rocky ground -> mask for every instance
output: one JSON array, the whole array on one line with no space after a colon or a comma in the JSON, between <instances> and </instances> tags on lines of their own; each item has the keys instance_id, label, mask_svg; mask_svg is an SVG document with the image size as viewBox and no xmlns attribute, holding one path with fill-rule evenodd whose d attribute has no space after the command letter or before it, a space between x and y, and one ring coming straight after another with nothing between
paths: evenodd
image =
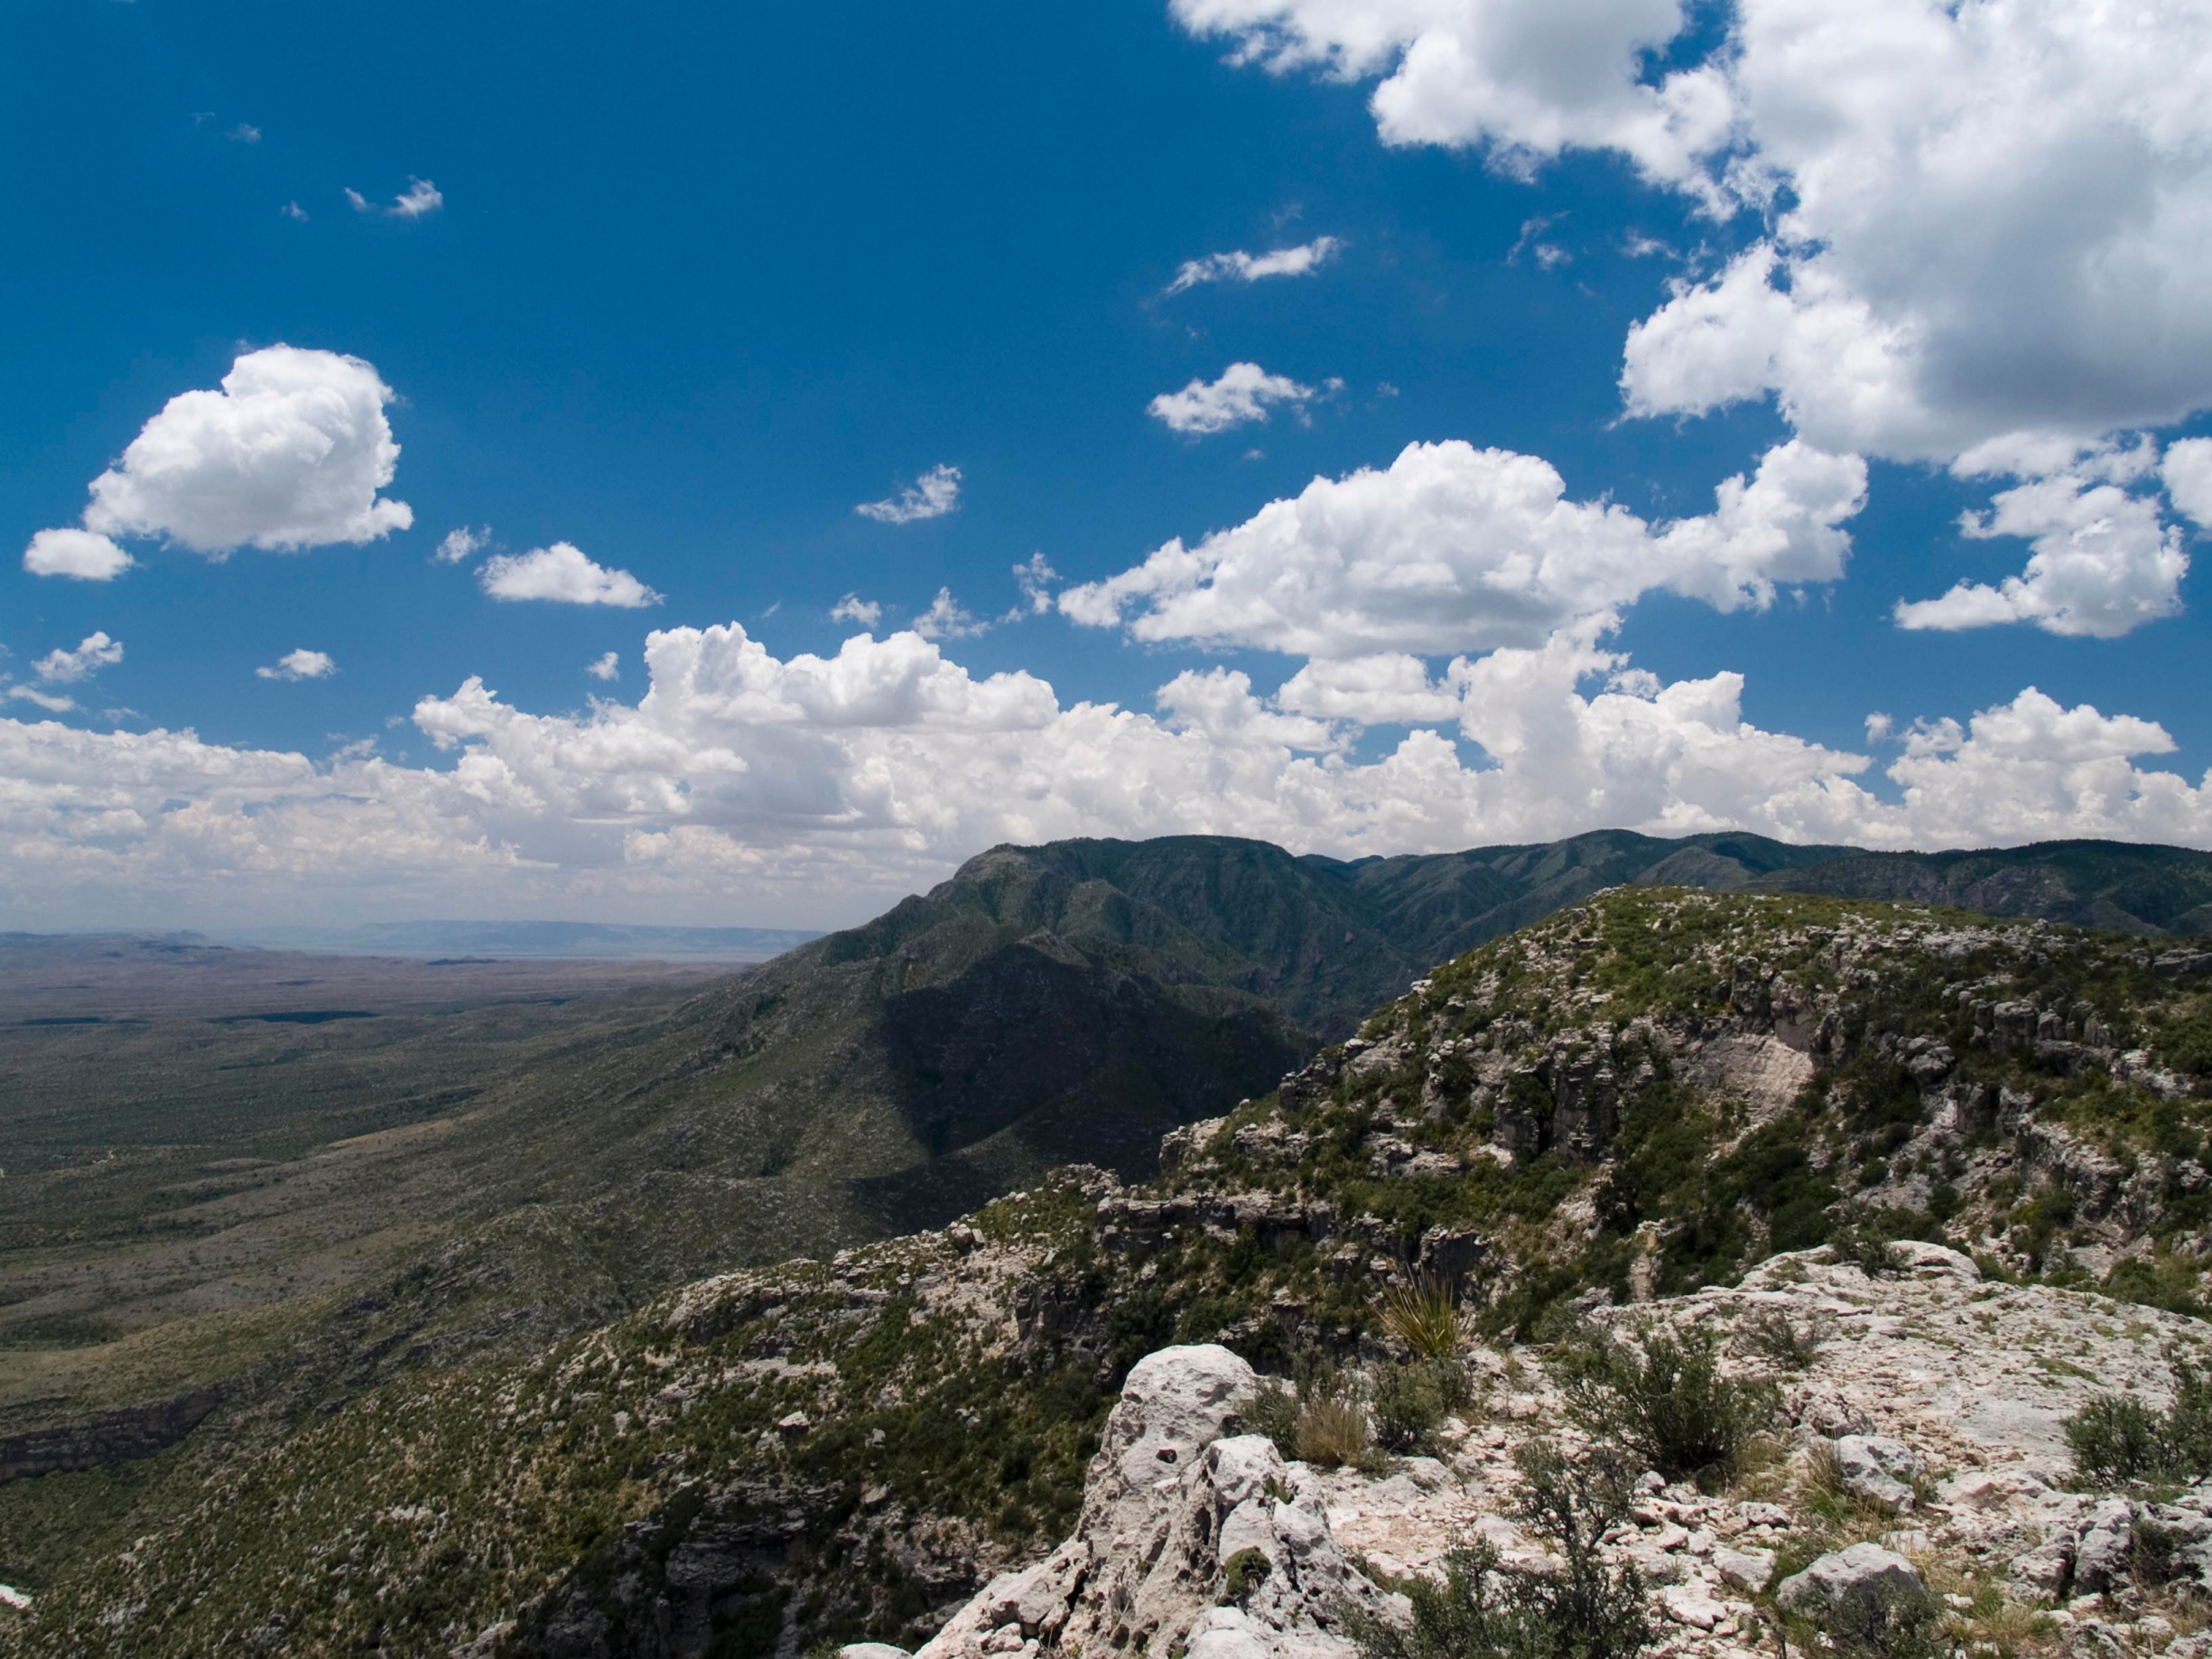
<instances>
[{"instance_id":1,"label":"rocky ground","mask_svg":"<svg viewBox=\"0 0 2212 1659\"><path fill-rule=\"evenodd\" d=\"M310 1423L260 1459L210 1474L190 1507L50 1589L0 1636L28 1654L380 1653L586 1659L782 1659L862 1637L946 1659L1142 1647L1156 1659L1334 1659L1344 1601L1381 1607L1470 1539L1526 1562L1542 1545L1513 1522L1523 1446L1575 1446L1555 1368L1576 1333L1650 1323L1715 1332L1734 1374L1774 1382L1782 1410L1755 1454L1719 1492L1650 1481L1605 1553L1640 1565L1670 1650L1726 1655L1811 1638L1837 1581L1919 1580L1977 1659L2094 1647L2099 1659L2195 1641L2187 1597L2212 1519L2198 1490L2077 1491L2061 1421L2104 1391L2164 1406L2181 1356L2200 1346L2212 1235L2212 953L1898 907L1635 889L1613 892L1444 965L1265 1097L1166 1137L1161 1181L1129 1188L1101 1170L1065 1170L942 1231L703 1282L527 1361L412 1375ZM1458 1295L1474 1398L1405 1430L1388 1465L1308 1468L1259 1429L1252 1378L1333 1366L1380 1390L1419 1368L1384 1314L1392 1295L1426 1283Z\"/></svg>"},{"instance_id":2,"label":"rocky ground","mask_svg":"<svg viewBox=\"0 0 2212 1659\"><path fill-rule=\"evenodd\" d=\"M1968 1257L1921 1244L1876 1277L1817 1252L1772 1258L1738 1285L1599 1316L1603 1323L1710 1330L1734 1347L1753 1325L1783 1317L1818 1342L1802 1370L1744 1356L1735 1368L1778 1382L1786 1401L1770 1445L1728 1488L1712 1493L1645 1474L1628 1518L1607 1535L1606 1552L1634 1563L1651 1589L1661 1636L1652 1654L1742 1659L1770 1652L1791 1617L1819 1626L1826 1604L1875 1583L1922 1586L1947 1610L1944 1644L1971 1652L2201 1655L2211 1649L2194 1597L2212 1584L2212 1484L2165 1494L2165 1503L2082 1489L2061 1424L2101 1391L2164 1404L2173 1354L2200 1351L2212 1333L2200 1322L2068 1291L1986 1282ZM999 1577L921 1651L921 1659L969 1659L1112 1648L1213 1659L1346 1654L1345 1608L1406 1608L1389 1590L1416 1574L1439 1578L1448 1552L1486 1539L1508 1563L1544 1564L1546 1547L1515 1524L1516 1447L1533 1439L1575 1449L1558 1392L1531 1356L1477 1347L1466 1356L1485 1380L1477 1406L1445 1424L1437 1451L1365 1471L1287 1463L1265 1437L1234 1432L1255 1377L1233 1354L1213 1346L1163 1350L1135 1368L1092 1469L1078 1531L1042 1563ZM1241 1589L1227 1564L1256 1548L1269 1564L1257 1589ZM2138 1534L2161 1535L2170 1553L2142 1561Z\"/></svg>"}]
</instances>

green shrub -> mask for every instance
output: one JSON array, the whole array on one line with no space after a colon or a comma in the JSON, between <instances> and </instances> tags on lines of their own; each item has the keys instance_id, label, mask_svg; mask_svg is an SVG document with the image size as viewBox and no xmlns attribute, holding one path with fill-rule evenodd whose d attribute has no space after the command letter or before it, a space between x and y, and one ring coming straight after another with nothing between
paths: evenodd
<instances>
[{"instance_id":1,"label":"green shrub","mask_svg":"<svg viewBox=\"0 0 2212 1659\"><path fill-rule=\"evenodd\" d=\"M1296 1388L1279 1378L1261 1377L1252 1397L1244 1405L1241 1413L1246 1431L1265 1435L1286 1459L1297 1458L1299 1400Z\"/></svg>"},{"instance_id":2,"label":"green shrub","mask_svg":"<svg viewBox=\"0 0 2212 1659\"><path fill-rule=\"evenodd\" d=\"M1371 1383L1371 1412L1376 1440L1385 1450L1405 1453L1427 1449L1435 1431L1450 1410L1465 1400L1464 1372L1449 1358L1381 1367Z\"/></svg>"},{"instance_id":3,"label":"green shrub","mask_svg":"<svg viewBox=\"0 0 2212 1659\"><path fill-rule=\"evenodd\" d=\"M1815 1363L1820 1344L1833 1333L1833 1322L1817 1318L1798 1323L1780 1309L1769 1309L1750 1315L1738 1323L1733 1336L1740 1350L1783 1371L1803 1371Z\"/></svg>"},{"instance_id":4,"label":"green shrub","mask_svg":"<svg viewBox=\"0 0 2212 1659\"><path fill-rule=\"evenodd\" d=\"M2080 1481L2094 1487L2114 1487L2166 1477L2194 1481L2212 1473L2212 1382L2187 1358L2170 1348L2167 1356L2175 1377L2174 1397L2165 1414L2155 1413L2131 1396L2100 1394L2063 1423Z\"/></svg>"},{"instance_id":5,"label":"green shrub","mask_svg":"<svg viewBox=\"0 0 2212 1659\"><path fill-rule=\"evenodd\" d=\"M1256 1547L1249 1547L1236 1552L1223 1564L1224 1597L1227 1602L1241 1603L1250 1592L1270 1575L1272 1563L1264 1552Z\"/></svg>"},{"instance_id":6,"label":"green shrub","mask_svg":"<svg viewBox=\"0 0 2212 1659\"><path fill-rule=\"evenodd\" d=\"M1900 1271L1895 1241L1887 1230L1870 1219L1857 1219L1836 1229L1831 1234L1830 1246L1834 1261L1840 1265L1854 1265L1870 1277L1881 1277Z\"/></svg>"},{"instance_id":7,"label":"green shrub","mask_svg":"<svg viewBox=\"0 0 2212 1659\"><path fill-rule=\"evenodd\" d=\"M1932 1597L1922 1588L1880 1596L1845 1596L1837 1602L1822 1623L1834 1652L1870 1659L1947 1659L1952 1649L1941 1632L1941 1613Z\"/></svg>"},{"instance_id":8,"label":"green shrub","mask_svg":"<svg viewBox=\"0 0 2212 1659\"><path fill-rule=\"evenodd\" d=\"M1504 1564L1486 1541L1459 1547L1445 1557L1444 1584L1417 1576L1403 1586L1413 1609L1406 1626L1356 1612L1347 1618L1348 1630L1366 1659L1635 1659L1657 1638L1643 1581L1631 1563L1609 1564L1599 1557L1599 1540L1624 1511L1619 1470L1603 1462L1571 1463L1549 1448L1529 1445L1516 1456L1524 1482L1515 1516L1548 1544L1562 1564L1557 1571Z\"/></svg>"},{"instance_id":9,"label":"green shrub","mask_svg":"<svg viewBox=\"0 0 2212 1659\"><path fill-rule=\"evenodd\" d=\"M2162 1423L2158 1415L2133 1398L2109 1394L2097 1396L2063 1424L2080 1478L2097 1486L2119 1486L2161 1472L2166 1459Z\"/></svg>"},{"instance_id":10,"label":"green shrub","mask_svg":"<svg viewBox=\"0 0 2212 1659\"><path fill-rule=\"evenodd\" d=\"M1606 1336L1568 1347L1553 1363L1570 1418L1600 1445L1620 1446L1668 1477L1722 1481L1733 1475L1752 1439L1771 1422L1779 1408L1779 1393L1771 1383L1725 1376L1721 1370L1719 1343L1712 1332L1697 1329L1680 1336L1651 1327L1629 1344Z\"/></svg>"}]
</instances>

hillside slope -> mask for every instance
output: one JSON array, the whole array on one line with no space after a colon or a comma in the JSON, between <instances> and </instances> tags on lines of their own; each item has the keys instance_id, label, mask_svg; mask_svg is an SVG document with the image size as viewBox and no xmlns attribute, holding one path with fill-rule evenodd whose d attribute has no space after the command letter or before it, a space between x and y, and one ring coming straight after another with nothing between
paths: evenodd
<instances>
[{"instance_id":1,"label":"hillside slope","mask_svg":"<svg viewBox=\"0 0 2212 1659\"><path fill-rule=\"evenodd\" d=\"M1159 1182L1133 1189L1100 1170L1059 1173L947 1230L706 1282L516 1365L486 1363L401 1377L261 1453L208 1471L188 1501L142 1527L137 1543L42 1580L27 1652L80 1652L88 1630L127 1630L135 1653L184 1654L247 1641L298 1651L758 1655L824 1636L915 1641L939 1626L984 1577L1064 1537L1111 1394L1137 1357L1172 1342L1222 1341L1263 1368L1390 1359L1378 1298L1419 1275L1455 1282L1483 1331L1535 1356L1583 1310L1693 1294L1793 1251L1877 1266L1898 1236L1971 1251L1986 1278L2155 1305L2197 1330L2212 1251L2212 953L1910 906L1627 888L1453 959L1260 1100L1170 1134ZM855 958L878 974L897 948Z\"/></svg>"}]
</instances>

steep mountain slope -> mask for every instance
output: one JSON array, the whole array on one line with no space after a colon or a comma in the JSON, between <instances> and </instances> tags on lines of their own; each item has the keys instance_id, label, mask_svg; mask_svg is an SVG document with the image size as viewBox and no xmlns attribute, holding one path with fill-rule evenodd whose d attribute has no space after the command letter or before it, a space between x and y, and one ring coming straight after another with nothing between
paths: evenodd
<instances>
[{"instance_id":1,"label":"steep mountain slope","mask_svg":"<svg viewBox=\"0 0 2212 1659\"><path fill-rule=\"evenodd\" d=\"M1984 1277L2202 1313L2212 1242L2212 953L1918 907L1642 888L1616 890L1447 963L1260 1100L1169 1135L1159 1182L1133 1191L1101 1170L1057 1174L947 1230L704 1282L516 1365L488 1363L401 1377L256 1456L209 1469L188 1505L144 1518L135 1544L43 1580L27 1652L82 1652L98 1631L153 1656L250 1645L304 1652L760 1655L825 1635L914 1640L937 1627L981 1578L1065 1536L1110 1393L1137 1357L1173 1341L1222 1341L1261 1366L1391 1358L1378 1297L1418 1277L1451 1282L1492 1338L1529 1345L1568 1328L1577 1311L1731 1283L1779 1253L1814 1251L1883 1273L1899 1236L1972 1251ZM898 956L889 937L846 965L880 976ZM979 942L972 964L999 954L971 918L936 918Z\"/></svg>"}]
</instances>

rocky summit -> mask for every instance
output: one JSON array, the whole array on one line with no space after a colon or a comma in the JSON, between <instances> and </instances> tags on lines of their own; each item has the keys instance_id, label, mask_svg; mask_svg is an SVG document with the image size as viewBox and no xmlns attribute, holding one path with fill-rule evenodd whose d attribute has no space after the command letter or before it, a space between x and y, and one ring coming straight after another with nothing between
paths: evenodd
<instances>
[{"instance_id":1,"label":"rocky summit","mask_svg":"<svg viewBox=\"0 0 2212 1659\"><path fill-rule=\"evenodd\" d=\"M2212 955L2190 945L1901 903L1620 887L1438 965L1262 1095L1166 1136L1155 1180L1068 1167L941 1229L699 1282L532 1356L407 1373L199 1477L184 1500L144 1507L125 1538L33 1591L5 1638L23 1653L649 1655L1141 1654L1211 1659L1768 1654L1780 1645L1868 1656L2202 1654L2198 1600L2212 1585L2212 1398L2203 1318L2212 1237Z\"/></svg>"}]
</instances>

